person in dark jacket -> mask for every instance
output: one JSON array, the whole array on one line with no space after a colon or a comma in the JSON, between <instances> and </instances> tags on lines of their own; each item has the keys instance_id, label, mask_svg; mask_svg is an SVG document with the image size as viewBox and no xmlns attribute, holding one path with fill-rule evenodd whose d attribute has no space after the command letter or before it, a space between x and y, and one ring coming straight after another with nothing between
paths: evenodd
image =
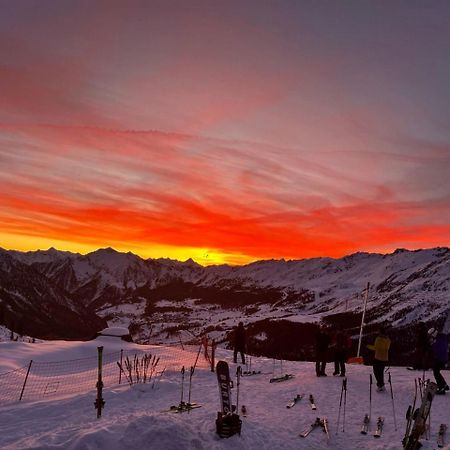
<instances>
[{"instance_id":1,"label":"person in dark jacket","mask_svg":"<svg viewBox=\"0 0 450 450\"><path fill-rule=\"evenodd\" d=\"M234 363L237 363L237 356L238 352L240 353L242 364L245 364L245 355L244 355L246 347L246 332L242 322L240 322L234 331L233 341L234 353Z\"/></svg>"},{"instance_id":2,"label":"person in dark jacket","mask_svg":"<svg viewBox=\"0 0 450 450\"><path fill-rule=\"evenodd\" d=\"M430 352L431 351L429 338L426 325L424 322L420 322L417 334L416 349L416 359L415 363L413 367L416 370L428 370L429 366Z\"/></svg>"},{"instance_id":3,"label":"person in dark jacket","mask_svg":"<svg viewBox=\"0 0 450 450\"><path fill-rule=\"evenodd\" d=\"M433 372L438 388L437 394L441 395L445 394L449 387L446 381L442 375L440 370L444 369L446 364L448 360L448 353L449 339L448 334L442 332L438 332L436 328L431 328L428 333L432 346L431 346L433 358Z\"/></svg>"},{"instance_id":4,"label":"person in dark jacket","mask_svg":"<svg viewBox=\"0 0 450 450\"><path fill-rule=\"evenodd\" d=\"M326 365L328 353L328 349L330 342L330 336L324 327L320 326L318 331L316 335L316 374L318 377L323 376L328 376L325 372Z\"/></svg>"},{"instance_id":5,"label":"person in dark jacket","mask_svg":"<svg viewBox=\"0 0 450 450\"><path fill-rule=\"evenodd\" d=\"M344 377L346 373L346 369L345 364L347 357L347 353L351 345L350 339L348 335L345 331L338 331L334 337L334 367L335 367L333 375L338 376Z\"/></svg>"}]
</instances>

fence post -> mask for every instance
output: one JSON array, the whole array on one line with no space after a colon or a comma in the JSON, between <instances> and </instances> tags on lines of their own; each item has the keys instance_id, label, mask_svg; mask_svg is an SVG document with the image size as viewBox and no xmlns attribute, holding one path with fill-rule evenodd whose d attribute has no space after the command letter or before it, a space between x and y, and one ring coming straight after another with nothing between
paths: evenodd
<instances>
[{"instance_id":1,"label":"fence post","mask_svg":"<svg viewBox=\"0 0 450 450\"><path fill-rule=\"evenodd\" d=\"M123 359L123 349L121 349L120 354L120 360L119 377L119 384L121 384L121 380Z\"/></svg>"},{"instance_id":2,"label":"fence post","mask_svg":"<svg viewBox=\"0 0 450 450\"><path fill-rule=\"evenodd\" d=\"M26 384L29 374L31 367L33 361L31 359L30 361L27 372L22 389L19 400L20 401L22 400Z\"/></svg>"},{"instance_id":3,"label":"fence post","mask_svg":"<svg viewBox=\"0 0 450 450\"><path fill-rule=\"evenodd\" d=\"M214 372L215 370L215 357L216 343L214 338L212 341L211 358L211 372Z\"/></svg>"}]
</instances>

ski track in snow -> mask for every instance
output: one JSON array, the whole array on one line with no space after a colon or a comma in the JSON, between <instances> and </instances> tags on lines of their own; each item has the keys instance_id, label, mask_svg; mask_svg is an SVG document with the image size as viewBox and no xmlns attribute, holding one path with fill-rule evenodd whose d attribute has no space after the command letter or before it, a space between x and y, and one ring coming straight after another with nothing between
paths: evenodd
<instances>
[{"instance_id":1,"label":"ski track in snow","mask_svg":"<svg viewBox=\"0 0 450 450\"><path fill-rule=\"evenodd\" d=\"M370 366L348 366L348 386L345 423L345 432L342 432L343 409L341 413L341 427L336 435L336 427L342 382L342 378L331 376L333 365L327 364L328 377L316 378L313 362L284 362L281 373L280 364L276 365L275 376L286 373L295 374L294 379L279 383L269 383L274 367L272 359L252 357L252 370L261 370L263 374L241 378L239 404L247 407L247 417L243 417L242 435L221 440L215 433L215 421L220 402L216 376L207 369L197 368L193 377L192 401L202 404L201 408L181 414L161 412L180 402L180 373L172 371L166 372L155 390L148 385L104 387L104 397L106 404L100 419L96 419L96 412L94 408L95 390L72 397L50 399L46 401L0 406L0 449L5 450L31 449L104 450L146 449L181 450L252 449L256 450L291 449L400 449L405 427L405 412L412 400L415 377L422 374L399 367L391 368L398 428L395 432L389 384L385 393L377 393L373 385L371 432L366 436L360 434L363 417L368 411ZM1 342L2 367L24 366L33 348L35 360L49 359L52 342L29 344L17 342ZM114 338L99 338L95 341L78 343L57 341L53 343L57 356L65 348L64 360L91 352L95 355L97 345L105 345L105 351L114 351L120 348L136 348L136 344L129 344ZM431 439L422 441L424 450L435 449L439 424L450 422L450 395L435 397L431 415ZM328 417L330 432L330 443L320 428L315 430L305 439L298 436L318 417ZM379 440L373 437L376 419L381 414L385 419L383 434ZM285 407L299 392L306 396L291 409ZM232 360L230 351L218 349L218 359ZM318 410L312 412L308 399L312 392ZM230 363L230 372L233 379L238 365ZM188 377L185 378L185 400L187 400ZM236 402L236 386L232 391L232 401ZM450 381L449 371L444 371L444 376ZM433 378L429 370L426 375Z\"/></svg>"}]
</instances>

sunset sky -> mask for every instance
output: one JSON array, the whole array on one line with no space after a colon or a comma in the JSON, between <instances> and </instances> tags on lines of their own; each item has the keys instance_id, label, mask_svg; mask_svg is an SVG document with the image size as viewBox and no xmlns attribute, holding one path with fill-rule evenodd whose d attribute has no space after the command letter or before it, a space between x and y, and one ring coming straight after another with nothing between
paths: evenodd
<instances>
[{"instance_id":1,"label":"sunset sky","mask_svg":"<svg viewBox=\"0 0 450 450\"><path fill-rule=\"evenodd\" d=\"M52 247L84 253L107 246L149 257L192 258L201 264L222 263L243 264L257 259L326 256L338 257L358 251L390 252L399 247L418 248L450 245L450 2L429 0L281 1L192 1L0 0L0 248L34 250Z\"/></svg>"}]
</instances>

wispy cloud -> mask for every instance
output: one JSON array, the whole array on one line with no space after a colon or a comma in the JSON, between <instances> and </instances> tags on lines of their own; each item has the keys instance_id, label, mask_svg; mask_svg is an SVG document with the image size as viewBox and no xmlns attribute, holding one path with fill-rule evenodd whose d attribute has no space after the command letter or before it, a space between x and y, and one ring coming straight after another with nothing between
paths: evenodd
<instances>
[{"instance_id":1,"label":"wispy cloud","mask_svg":"<svg viewBox=\"0 0 450 450\"><path fill-rule=\"evenodd\" d=\"M450 37L442 19L449 8L442 4L440 14L415 8L383 7L368 11L366 4L352 4L351 14L345 14L347 6L331 6L325 11L319 4L273 3L194 2L187 8L181 1L176 8L163 4L108 2L43 2L38 7L9 5L0 18L0 185L0 233L100 246L206 249L234 260L273 257L337 256L357 250L393 249L399 246L449 245L450 201L450 152L448 84L450 65L447 61Z\"/></svg>"}]
</instances>

